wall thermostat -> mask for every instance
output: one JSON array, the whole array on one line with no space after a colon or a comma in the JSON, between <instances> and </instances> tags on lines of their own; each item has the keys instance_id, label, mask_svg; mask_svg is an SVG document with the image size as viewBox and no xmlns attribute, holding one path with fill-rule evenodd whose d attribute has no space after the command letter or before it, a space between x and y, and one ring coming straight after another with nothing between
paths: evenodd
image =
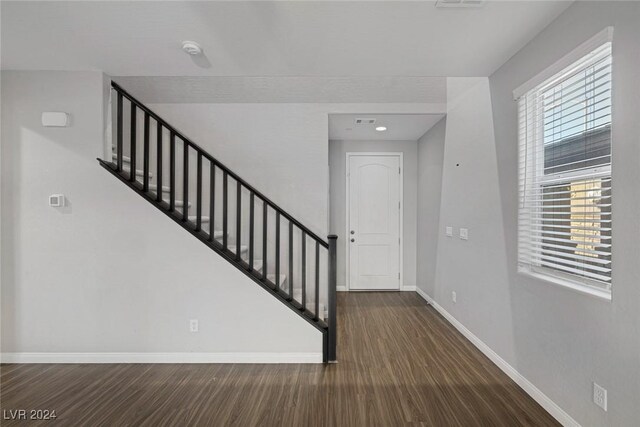
<instances>
[{"instance_id":1,"label":"wall thermostat","mask_svg":"<svg viewBox=\"0 0 640 427\"><path fill-rule=\"evenodd\" d=\"M69 124L69 115L64 112L43 112L41 118L43 126L48 127L67 127Z\"/></svg>"},{"instance_id":2,"label":"wall thermostat","mask_svg":"<svg viewBox=\"0 0 640 427\"><path fill-rule=\"evenodd\" d=\"M49 206L54 207L64 207L65 201L64 195L60 194L54 194L49 196Z\"/></svg>"}]
</instances>

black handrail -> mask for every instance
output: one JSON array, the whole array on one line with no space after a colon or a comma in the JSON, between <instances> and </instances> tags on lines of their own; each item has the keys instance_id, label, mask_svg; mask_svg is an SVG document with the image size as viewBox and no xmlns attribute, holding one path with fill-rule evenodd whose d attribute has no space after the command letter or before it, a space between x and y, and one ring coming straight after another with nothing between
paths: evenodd
<instances>
[{"instance_id":1,"label":"black handrail","mask_svg":"<svg viewBox=\"0 0 640 427\"><path fill-rule=\"evenodd\" d=\"M328 242L318 236L313 232L290 215L274 202L258 190L221 163L198 145L185 136L178 130L169 124L155 113L139 101L114 81L110 82L114 89L125 97L131 102L158 122L162 123L163 127L169 130L173 136L177 136L187 144L221 169L229 176L240 183L255 194L259 198L266 202L271 208L280 213L280 215L290 221L325 248L328 249Z\"/></svg>"}]
</instances>

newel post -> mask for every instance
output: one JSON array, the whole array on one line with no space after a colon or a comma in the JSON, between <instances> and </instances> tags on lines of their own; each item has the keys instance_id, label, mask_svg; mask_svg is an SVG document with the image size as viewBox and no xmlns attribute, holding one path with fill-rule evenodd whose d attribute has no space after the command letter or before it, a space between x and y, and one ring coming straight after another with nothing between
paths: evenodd
<instances>
[{"instance_id":1,"label":"newel post","mask_svg":"<svg viewBox=\"0 0 640 427\"><path fill-rule=\"evenodd\" d=\"M329 235L328 238L329 247L328 258L328 337L328 362L334 362L338 359L336 357L337 335L336 306L337 269L336 264L337 260L336 251L337 235Z\"/></svg>"}]
</instances>

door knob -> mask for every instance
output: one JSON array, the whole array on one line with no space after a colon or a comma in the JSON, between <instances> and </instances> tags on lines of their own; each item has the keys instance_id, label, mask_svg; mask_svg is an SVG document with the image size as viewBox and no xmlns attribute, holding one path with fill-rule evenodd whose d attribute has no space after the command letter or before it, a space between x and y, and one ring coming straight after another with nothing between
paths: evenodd
<instances>
[{"instance_id":1,"label":"door knob","mask_svg":"<svg viewBox=\"0 0 640 427\"><path fill-rule=\"evenodd\" d=\"M352 234L355 234L355 232L356 231L352 230L351 229L350 234L354 235Z\"/></svg>"},{"instance_id":2,"label":"door knob","mask_svg":"<svg viewBox=\"0 0 640 427\"><path fill-rule=\"evenodd\" d=\"M351 242L355 242L355 239L351 238L353 239L350 239Z\"/></svg>"}]
</instances>

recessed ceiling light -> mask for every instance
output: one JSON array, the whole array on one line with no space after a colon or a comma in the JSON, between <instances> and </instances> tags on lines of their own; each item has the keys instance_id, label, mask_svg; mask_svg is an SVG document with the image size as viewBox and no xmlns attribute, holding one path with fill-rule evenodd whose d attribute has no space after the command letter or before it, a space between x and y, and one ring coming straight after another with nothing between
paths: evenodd
<instances>
[{"instance_id":1,"label":"recessed ceiling light","mask_svg":"<svg viewBox=\"0 0 640 427\"><path fill-rule=\"evenodd\" d=\"M192 41L183 41L182 44L182 49L187 53L190 55L198 55L202 53L202 49L200 45L196 42Z\"/></svg>"},{"instance_id":2,"label":"recessed ceiling light","mask_svg":"<svg viewBox=\"0 0 640 427\"><path fill-rule=\"evenodd\" d=\"M379 126L374 129L379 132L383 132L387 130L388 129L384 126Z\"/></svg>"}]
</instances>

